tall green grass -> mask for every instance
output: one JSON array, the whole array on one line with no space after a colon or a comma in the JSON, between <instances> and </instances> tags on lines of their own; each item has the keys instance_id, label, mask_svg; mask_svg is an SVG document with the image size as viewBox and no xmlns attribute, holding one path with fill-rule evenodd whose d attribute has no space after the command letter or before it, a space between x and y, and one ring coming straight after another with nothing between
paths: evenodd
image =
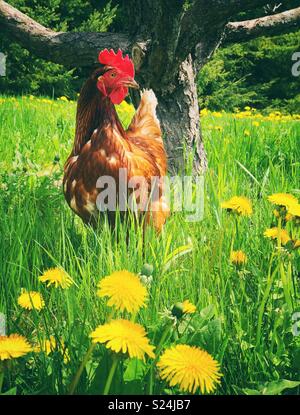
<instances>
[{"instance_id":1,"label":"tall green grass","mask_svg":"<svg viewBox=\"0 0 300 415\"><path fill-rule=\"evenodd\" d=\"M262 385L284 379L299 380L300 358L300 338L292 335L292 314L286 302L280 272L270 260L277 247L263 237L264 230L274 223L273 210L266 196L275 192L290 192L299 198L300 121L260 121L260 126L254 126L252 118L238 119L227 113L218 118L207 114L202 121L203 133L209 164L205 180L205 217L200 223L186 222L184 213L174 213L168 221L163 232L158 238L150 228L143 246L141 231L119 224L113 233L105 222L97 231L84 226L73 214L64 200L60 183L64 163L71 149L74 135L75 104L61 101L50 103L27 98L13 100L3 98L0 107L0 187L0 264L0 309L7 317L7 332L24 334L33 343L53 335L68 347L70 362L65 364L59 351L48 356L38 353L12 363L4 384L4 391L16 386L19 394L65 394L90 344L89 334L97 325L106 322L109 311L104 302L96 296L97 282L104 276L122 268L139 273L144 263L151 263L154 268L149 305L139 313L138 320L151 335L152 343L157 344L166 320L164 316L174 303L187 299L198 306L192 330L184 334L183 340L206 349L220 362L223 375L217 394L255 393L262 390ZM229 257L235 226L235 220L220 208L220 203L234 195L243 195L252 200L254 212L250 218L241 218L238 235L234 242L235 249L241 249L248 255L248 263L240 270L230 264ZM76 393L102 393L108 361L97 367L104 354L104 346L98 346L79 383ZM77 283L67 290L47 288L37 281L43 270L61 265ZM22 288L42 291L47 307L40 312L22 310L16 302ZM112 386L112 393L150 393L134 379L124 378L126 360L119 368L118 380ZM299 309L299 253L292 252L293 311ZM177 389L168 387L155 373L154 393L177 393ZM130 114L121 108L120 115L127 124ZM283 393L298 393L298 387ZM270 271L273 275L269 292Z\"/></svg>"}]
</instances>

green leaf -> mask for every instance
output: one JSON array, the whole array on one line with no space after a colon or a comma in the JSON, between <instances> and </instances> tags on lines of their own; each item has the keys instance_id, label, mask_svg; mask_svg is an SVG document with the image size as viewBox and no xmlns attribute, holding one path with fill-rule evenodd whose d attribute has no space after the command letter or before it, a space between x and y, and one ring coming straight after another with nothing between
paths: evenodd
<instances>
[{"instance_id":1,"label":"green leaf","mask_svg":"<svg viewBox=\"0 0 300 415\"><path fill-rule=\"evenodd\" d=\"M213 320L208 323L208 327L211 334L212 332L214 340L218 342L222 341L221 340L222 330L222 324L221 319L218 318Z\"/></svg>"},{"instance_id":2,"label":"green leaf","mask_svg":"<svg viewBox=\"0 0 300 415\"><path fill-rule=\"evenodd\" d=\"M5 392L0 394L1 395L16 395L17 389L18 388L14 387Z\"/></svg>"},{"instance_id":3,"label":"green leaf","mask_svg":"<svg viewBox=\"0 0 300 415\"><path fill-rule=\"evenodd\" d=\"M193 248L193 246L192 244L188 244L188 245L181 246L177 248L172 252L166 256L164 265L163 269L165 273L169 268L173 262L175 262L178 258L191 252Z\"/></svg>"},{"instance_id":4,"label":"green leaf","mask_svg":"<svg viewBox=\"0 0 300 415\"><path fill-rule=\"evenodd\" d=\"M103 357L100 361L94 373L94 377L91 383L89 390L89 394L101 394L103 391L107 377L108 377L109 372L112 362L110 354L106 351L105 352Z\"/></svg>"},{"instance_id":5,"label":"green leaf","mask_svg":"<svg viewBox=\"0 0 300 415\"><path fill-rule=\"evenodd\" d=\"M200 317L204 320L209 320L214 317L215 313L215 306L212 304L210 304L210 305L202 309L199 314L200 314Z\"/></svg>"},{"instance_id":6,"label":"green leaf","mask_svg":"<svg viewBox=\"0 0 300 415\"><path fill-rule=\"evenodd\" d=\"M126 382L126 383L122 385L122 394L127 395L142 395L144 394L144 390L145 384L142 380L133 380L135 381Z\"/></svg>"},{"instance_id":7,"label":"green leaf","mask_svg":"<svg viewBox=\"0 0 300 415\"><path fill-rule=\"evenodd\" d=\"M190 342L194 345L202 347L208 352L214 354L218 352L221 346L222 338L222 324L220 319L215 319L210 321L193 335Z\"/></svg>"},{"instance_id":8,"label":"green leaf","mask_svg":"<svg viewBox=\"0 0 300 415\"><path fill-rule=\"evenodd\" d=\"M296 387L300 385L300 381L293 381L282 379L283 380L274 381L264 385L263 389L261 390L261 394L264 395L277 395L279 394L286 389L291 389Z\"/></svg>"},{"instance_id":9,"label":"green leaf","mask_svg":"<svg viewBox=\"0 0 300 415\"><path fill-rule=\"evenodd\" d=\"M260 391L254 389L250 389L246 388L241 390L243 391L245 395L259 395L261 394Z\"/></svg>"},{"instance_id":10,"label":"green leaf","mask_svg":"<svg viewBox=\"0 0 300 415\"><path fill-rule=\"evenodd\" d=\"M126 382L130 382L136 380L142 379L145 373L146 366L144 362L142 360L135 358L133 358L128 360L128 362L127 366L123 375L123 380Z\"/></svg>"}]
</instances>

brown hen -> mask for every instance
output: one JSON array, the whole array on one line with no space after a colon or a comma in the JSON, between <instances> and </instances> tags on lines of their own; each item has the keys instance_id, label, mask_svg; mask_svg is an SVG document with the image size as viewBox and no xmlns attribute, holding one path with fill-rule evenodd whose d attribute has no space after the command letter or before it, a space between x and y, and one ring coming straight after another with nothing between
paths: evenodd
<instances>
[{"instance_id":1,"label":"brown hen","mask_svg":"<svg viewBox=\"0 0 300 415\"><path fill-rule=\"evenodd\" d=\"M156 230L160 231L169 214L169 208L163 193L163 180L167 171L166 153L164 148L160 126L156 113L157 100L152 90L146 90L141 95L141 102L129 127L126 132L118 117L114 105L122 102L128 93L128 87L139 87L134 80L133 62L127 57L123 58L121 50L116 54L112 51L105 50L100 53L99 57L100 65L92 74L82 87L77 106L76 127L74 145L71 153L65 164L63 185L65 197L72 210L83 219L85 223L97 223L100 217L99 198L105 190L97 183L98 179L109 177L114 180L116 192L115 205L107 212L109 220L113 225L115 217L115 207L120 207L120 199L124 196L136 201L136 210L138 218L145 216L145 224L153 223ZM133 182L135 177L143 177L147 189L132 186L128 188L129 181ZM127 189L125 193L121 195L119 191L120 184ZM155 192L151 186L154 181L157 185ZM120 176L120 168L124 173Z\"/></svg>"}]
</instances>

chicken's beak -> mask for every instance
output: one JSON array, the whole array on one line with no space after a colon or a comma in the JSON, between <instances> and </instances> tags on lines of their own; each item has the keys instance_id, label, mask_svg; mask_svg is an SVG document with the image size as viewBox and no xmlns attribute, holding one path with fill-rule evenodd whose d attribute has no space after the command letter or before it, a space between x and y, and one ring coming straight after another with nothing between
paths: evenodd
<instances>
[{"instance_id":1,"label":"chicken's beak","mask_svg":"<svg viewBox=\"0 0 300 415\"><path fill-rule=\"evenodd\" d=\"M126 79L123 83L124 86L128 88L138 89L140 88L138 83L132 78L127 78L129 79Z\"/></svg>"}]
</instances>

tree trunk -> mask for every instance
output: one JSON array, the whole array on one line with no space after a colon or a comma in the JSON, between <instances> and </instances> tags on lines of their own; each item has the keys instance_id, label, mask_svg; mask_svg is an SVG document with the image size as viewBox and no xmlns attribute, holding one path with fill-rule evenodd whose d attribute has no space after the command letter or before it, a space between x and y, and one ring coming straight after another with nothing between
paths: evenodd
<instances>
[{"instance_id":1,"label":"tree trunk","mask_svg":"<svg viewBox=\"0 0 300 415\"><path fill-rule=\"evenodd\" d=\"M169 172L173 174L182 170L184 163L184 158L188 158L192 153L193 167L194 173L199 173L204 172L207 166L207 161L201 135L200 126L199 110L196 85L195 82L195 73L190 55L187 60L183 62L180 68L177 83L168 88L169 93L165 91L157 92L158 102L158 116L163 126L166 150L168 155Z\"/></svg>"},{"instance_id":2,"label":"tree trunk","mask_svg":"<svg viewBox=\"0 0 300 415\"><path fill-rule=\"evenodd\" d=\"M196 70L190 55L180 66L178 74L173 81L165 85L159 84L156 77L152 77L152 69L151 65L143 65L141 72L136 75L139 82L143 87L153 89L158 100L157 114L162 128L165 146L168 156L168 169L171 174L180 173L185 165L184 161L190 156L193 161L192 169L194 173L203 173L207 167L207 159L202 140L196 82ZM135 90L130 90L131 97L135 107L138 107L140 100L140 92Z\"/></svg>"}]
</instances>

